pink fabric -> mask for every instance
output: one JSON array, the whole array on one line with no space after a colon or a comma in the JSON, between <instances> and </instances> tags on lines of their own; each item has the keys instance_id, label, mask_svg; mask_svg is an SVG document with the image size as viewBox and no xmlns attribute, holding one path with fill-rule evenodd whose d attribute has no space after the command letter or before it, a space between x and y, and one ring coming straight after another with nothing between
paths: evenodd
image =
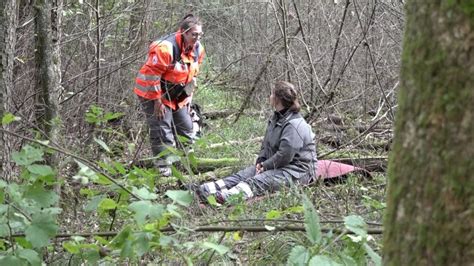
<instances>
[{"instance_id":1,"label":"pink fabric","mask_svg":"<svg viewBox=\"0 0 474 266\"><path fill-rule=\"evenodd\" d=\"M355 167L351 165L340 163L328 160L319 160L317 163L317 178L320 179L327 179L342 176L355 171L370 175L366 170L358 167Z\"/></svg>"}]
</instances>

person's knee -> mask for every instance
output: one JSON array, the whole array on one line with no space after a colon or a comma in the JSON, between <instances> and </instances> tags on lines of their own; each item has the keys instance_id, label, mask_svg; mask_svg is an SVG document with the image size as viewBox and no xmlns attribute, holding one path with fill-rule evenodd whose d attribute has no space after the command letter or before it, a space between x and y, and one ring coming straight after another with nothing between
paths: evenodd
<instances>
[{"instance_id":1,"label":"person's knee","mask_svg":"<svg viewBox=\"0 0 474 266\"><path fill-rule=\"evenodd\" d=\"M280 176L275 173L271 174L273 173L264 172L264 173L256 175L252 178L246 181L252 186L256 188L255 189L259 191L263 191L274 192L279 190L282 186L286 186L288 184L287 183L284 176Z\"/></svg>"}]
</instances>

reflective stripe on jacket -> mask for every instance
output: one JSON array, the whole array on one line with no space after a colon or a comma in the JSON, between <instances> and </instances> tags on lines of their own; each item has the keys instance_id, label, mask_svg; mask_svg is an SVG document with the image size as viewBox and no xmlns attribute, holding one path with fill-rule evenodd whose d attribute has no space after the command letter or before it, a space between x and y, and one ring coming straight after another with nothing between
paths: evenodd
<instances>
[{"instance_id":1,"label":"reflective stripe on jacket","mask_svg":"<svg viewBox=\"0 0 474 266\"><path fill-rule=\"evenodd\" d=\"M204 57L204 49L198 40L195 45L193 50L185 54L183 47L184 43L181 32L179 31L175 33L155 41L150 45L147 60L140 70L136 77L134 91L139 96L151 100L161 98L164 104L175 110L182 107L190 102L191 97L181 92L186 84L190 83L197 74Z\"/></svg>"}]
</instances>

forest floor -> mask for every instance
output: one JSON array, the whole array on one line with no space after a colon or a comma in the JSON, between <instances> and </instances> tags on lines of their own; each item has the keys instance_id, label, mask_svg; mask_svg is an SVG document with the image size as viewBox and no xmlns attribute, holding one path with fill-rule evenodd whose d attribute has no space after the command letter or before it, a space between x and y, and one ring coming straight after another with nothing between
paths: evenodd
<instances>
[{"instance_id":1,"label":"forest floor","mask_svg":"<svg viewBox=\"0 0 474 266\"><path fill-rule=\"evenodd\" d=\"M281 225L296 225L303 221L303 213L297 210L301 204L301 194L308 196L316 209L323 228L344 230L344 217L355 215L361 216L370 228L381 228L385 203L386 185L385 162L373 171L371 179L359 174L350 174L341 178L317 182L310 186L299 189L285 189L257 200L231 207L208 208L192 208L187 214L196 224L228 226ZM218 119L205 121L208 125L205 129L201 143L232 143L216 149L208 149L209 145L201 145L196 148L196 156L216 158L238 158L240 163L232 166L234 171L254 163L260 146L259 142L253 141L263 135L267 120L272 111L268 110L259 112L255 111L244 114L235 122L236 114ZM350 158L355 160L363 158L386 158L388 141L391 131L379 127L370 134L364 131L373 123L369 118L364 127L360 121L356 123L350 120L346 125L334 124L331 118L324 117L312 122L317 141L318 155L324 155L323 159L342 158ZM213 233L205 233L201 236L232 247L232 256L227 259L238 264L280 264L286 261L293 246L308 244L304 232L264 232L262 233L247 233L236 236L231 234ZM209 109L220 108L239 110L239 106L235 106L235 101L226 103L221 106L214 106L203 99L233 99L225 95L209 95L205 93L205 97L197 97L197 101L203 101L204 113ZM374 235L373 247L379 253L381 246L381 235ZM352 144L339 148L347 143ZM262 103L269 99L262 99ZM344 249L342 243L339 248Z\"/></svg>"},{"instance_id":2,"label":"forest floor","mask_svg":"<svg viewBox=\"0 0 474 266\"><path fill-rule=\"evenodd\" d=\"M347 217L360 216L366 222L364 230L381 229L385 203L386 186L385 161L373 169L371 179L358 174L350 174L342 178L315 182L311 186L290 188L247 202L237 199L231 204L222 206L198 204L196 199L187 208L169 210L174 218L168 217L166 223L173 228L181 228L175 232L162 235L159 241L171 241L168 249L159 248L158 253L149 252L133 263L184 264L190 260L199 265L212 264L223 265L285 264L297 246L307 247L311 254L317 253L333 257L336 261L361 265L372 264L369 252L354 244L360 240L346 236ZM194 158L232 159L230 164L206 173L200 173L178 166L179 176L187 177L187 182L198 182L222 177L227 174L253 164L260 146L259 139L264 133L267 118L272 112L268 109L247 111L236 121L236 112L214 119L206 119L201 138L194 145ZM106 208L103 196L97 196L102 189L77 185L66 185L66 197L60 219L62 229L70 232L99 231L120 231L130 223L130 212L125 210L133 199L109 191L109 195L117 204ZM381 131L372 130L369 134L366 129L373 123L369 117L365 123L359 119L356 124L349 119L342 125L325 116L312 122L318 144L318 154L326 159L339 158L351 159L376 158L387 158L386 143L390 136L390 130ZM194 100L203 107L203 113L222 110L238 110L240 102L229 92L212 91L205 88ZM309 198L317 213L324 236L316 252L309 234L303 230L287 230L275 231L271 228L282 227L286 228L308 226L304 218L305 211L302 201L305 195ZM160 179L155 190L159 200L170 202L164 196L167 190L177 190L183 188L157 176L153 169L137 168L128 174L128 182L135 184L153 184L156 178ZM365 240L380 255L381 243L381 232L376 232ZM69 262L76 264L88 261L88 257L71 256ZM196 227L210 227L216 230L189 233ZM138 156L144 158L148 156L147 143ZM262 227L270 229L261 231L244 229ZM140 180L139 175L149 176L147 181ZM233 227L243 228L241 230L224 230ZM184 260L180 252L189 252ZM195 243L201 243L203 248L197 248ZM120 211L120 205L125 206L124 211ZM56 262L65 262L61 258Z\"/></svg>"}]
</instances>

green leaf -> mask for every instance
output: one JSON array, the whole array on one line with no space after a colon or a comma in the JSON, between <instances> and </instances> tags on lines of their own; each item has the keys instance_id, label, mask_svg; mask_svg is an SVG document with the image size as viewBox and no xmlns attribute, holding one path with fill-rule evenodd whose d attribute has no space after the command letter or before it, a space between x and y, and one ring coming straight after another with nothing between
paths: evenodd
<instances>
[{"instance_id":1,"label":"green leaf","mask_svg":"<svg viewBox=\"0 0 474 266\"><path fill-rule=\"evenodd\" d=\"M94 137L94 141L100 145L106 152L110 153L111 151L107 144L103 141Z\"/></svg>"},{"instance_id":2,"label":"green leaf","mask_svg":"<svg viewBox=\"0 0 474 266\"><path fill-rule=\"evenodd\" d=\"M310 266L322 266L320 265L329 266L338 266L342 265L338 263L331 258L327 256L323 255L317 255L312 257L308 264Z\"/></svg>"},{"instance_id":3,"label":"green leaf","mask_svg":"<svg viewBox=\"0 0 474 266\"><path fill-rule=\"evenodd\" d=\"M303 246L298 245L298 246L293 247L288 257L287 264L288 265L306 265L310 257L310 254L308 250Z\"/></svg>"},{"instance_id":4,"label":"green leaf","mask_svg":"<svg viewBox=\"0 0 474 266\"><path fill-rule=\"evenodd\" d=\"M163 205L159 204L153 204L152 202L148 201L136 201L138 202L134 202L129 205L129 209L133 211L135 213L134 217L137 222L139 225L143 225L146 221L146 217L149 217L151 219L159 219L162 215L164 211L164 209Z\"/></svg>"},{"instance_id":5,"label":"green leaf","mask_svg":"<svg viewBox=\"0 0 474 266\"><path fill-rule=\"evenodd\" d=\"M63 243L63 248L68 252L72 254L78 254L80 251L80 247L75 243L71 241L68 241Z\"/></svg>"},{"instance_id":6,"label":"green leaf","mask_svg":"<svg viewBox=\"0 0 474 266\"><path fill-rule=\"evenodd\" d=\"M84 209L87 212L95 211L100 203L104 197L105 196L99 195L98 196L94 196L89 202Z\"/></svg>"},{"instance_id":7,"label":"green leaf","mask_svg":"<svg viewBox=\"0 0 474 266\"><path fill-rule=\"evenodd\" d=\"M125 175L127 172L124 166L122 166L124 165L118 162L114 162L114 165L117 170L121 175Z\"/></svg>"},{"instance_id":8,"label":"green leaf","mask_svg":"<svg viewBox=\"0 0 474 266\"><path fill-rule=\"evenodd\" d=\"M45 190L41 185L37 184L36 185L30 186L28 188L25 192L24 197L28 199L30 199L36 202L40 207L44 208L52 206L58 201L59 197L55 192Z\"/></svg>"},{"instance_id":9,"label":"green leaf","mask_svg":"<svg viewBox=\"0 0 474 266\"><path fill-rule=\"evenodd\" d=\"M15 152L12 154L12 158L15 163L21 166L31 165L33 163L38 161L42 161L44 153L42 149L36 148L29 145L25 145L20 152Z\"/></svg>"},{"instance_id":10,"label":"green leaf","mask_svg":"<svg viewBox=\"0 0 474 266\"><path fill-rule=\"evenodd\" d=\"M276 219L281 217L282 213L280 211L274 210L270 210L272 211L267 212L266 217L266 219L270 220L271 219Z\"/></svg>"},{"instance_id":11,"label":"green leaf","mask_svg":"<svg viewBox=\"0 0 474 266\"><path fill-rule=\"evenodd\" d=\"M110 165L109 162L98 162L98 165L112 175L116 175L117 173L113 166Z\"/></svg>"},{"instance_id":12,"label":"green leaf","mask_svg":"<svg viewBox=\"0 0 474 266\"><path fill-rule=\"evenodd\" d=\"M173 165L171 165L171 168L172 176L176 177L178 180L186 182L186 179L182 173Z\"/></svg>"},{"instance_id":13,"label":"green leaf","mask_svg":"<svg viewBox=\"0 0 474 266\"><path fill-rule=\"evenodd\" d=\"M42 264L41 259L36 251L29 249L23 249L18 251L18 257L22 258L26 260L31 264L29 265L37 266L35 265L40 265Z\"/></svg>"},{"instance_id":14,"label":"green leaf","mask_svg":"<svg viewBox=\"0 0 474 266\"><path fill-rule=\"evenodd\" d=\"M100 255L98 251L99 250L91 249L85 249L87 250L81 252L82 256L86 261L85 260L85 265L96 265L97 263L100 259Z\"/></svg>"},{"instance_id":15,"label":"green leaf","mask_svg":"<svg viewBox=\"0 0 474 266\"><path fill-rule=\"evenodd\" d=\"M27 241L25 237L16 237L14 238L16 243L20 246L26 249L32 249L33 247L31 243Z\"/></svg>"},{"instance_id":16,"label":"green leaf","mask_svg":"<svg viewBox=\"0 0 474 266\"><path fill-rule=\"evenodd\" d=\"M124 116L124 113L117 112L117 113L108 112L104 115L104 119L107 121L111 120Z\"/></svg>"},{"instance_id":17,"label":"green leaf","mask_svg":"<svg viewBox=\"0 0 474 266\"><path fill-rule=\"evenodd\" d=\"M136 236L136 239L133 244L136 250L138 256L140 257L144 254L150 250L150 240L151 240L153 236L151 233L143 232L142 233L138 233Z\"/></svg>"},{"instance_id":18,"label":"green leaf","mask_svg":"<svg viewBox=\"0 0 474 266\"><path fill-rule=\"evenodd\" d=\"M344 224L346 228L357 235L362 236L365 240L367 237L367 225L363 219L363 218L357 215L349 215L351 216L346 216L344 219Z\"/></svg>"},{"instance_id":19,"label":"green leaf","mask_svg":"<svg viewBox=\"0 0 474 266\"><path fill-rule=\"evenodd\" d=\"M47 165L32 164L27 166L28 171L29 171L34 174L40 176L40 177L53 176L55 175L55 173L51 167Z\"/></svg>"},{"instance_id":20,"label":"green leaf","mask_svg":"<svg viewBox=\"0 0 474 266\"><path fill-rule=\"evenodd\" d=\"M0 215L2 215L7 212L9 205L1 204L0 205Z\"/></svg>"},{"instance_id":21,"label":"green leaf","mask_svg":"<svg viewBox=\"0 0 474 266\"><path fill-rule=\"evenodd\" d=\"M150 192L147 188L143 187L139 189L133 187L132 192L134 194L141 198L141 199L146 200L152 200L157 199L157 195L154 193Z\"/></svg>"},{"instance_id":22,"label":"green leaf","mask_svg":"<svg viewBox=\"0 0 474 266\"><path fill-rule=\"evenodd\" d=\"M168 247L173 245L173 244L178 241L174 238L170 236L165 235L161 235L159 239L159 245L163 247Z\"/></svg>"},{"instance_id":23,"label":"green leaf","mask_svg":"<svg viewBox=\"0 0 474 266\"><path fill-rule=\"evenodd\" d=\"M58 227L55 220L50 213L46 213L42 212L43 213L38 213L33 215L32 219L32 223L28 226L25 232L26 238L32 245L33 247L38 248L45 246L49 243L49 238L53 237L57 233Z\"/></svg>"},{"instance_id":24,"label":"green leaf","mask_svg":"<svg viewBox=\"0 0 474 266\"><path fill-rule=\"evenodd\" d=\"M95 181L95 183L100 185L104 185L104 186L113 184L113 183L110 179L105 176L101 174L97 174L97 178L98 177Z\"/></svg>"},{"instance_id":25,"label":"green leaf","mask_svg":"<svg viewBox=\"0 0 474 266\"><path fill-rule=\"evenodd\" d=\"M364 265L367 263L359 263L351 256L340 252L339 257L343 265Z\"/></svg>"},{"instance_id":26,"label":"green leaf","mask_svg":"<svg viewBox=\"0 0 474 266\"><path fill-rule=\"evenodd\" d=\"M80 169L79 172L72 178L82 180L84 176L85 177L93 181L96 181L98 178L96 172L91 169L86 165L82 163L79 161L75 160L77 164L78 164Z\"/></svg>"},{"instance_id":27,"label":"green leaf","mask_svg":"<svg viewBox=\"0 0 474 266\"><path fill-rule=\"evenodd\" d=\"M304 211L304 207L302 206L295 206L291 207L287 209L286 208L286 212L291 213L303 213Z\"/></svg>"},{"instance_id":28,"label":"green leaf","mask_svg":"<svg viewBox=\"0 0 474 266\"><path fill-rule=\"evenodd\" d=\"M129 227L131 226L127 226L121 230L119 234L115 236L111 243L112 245L113 246L117 248L122 248L126 241L132 234L132 229Z\"/></svg>"},{"instance_id":29,"label":"green leaf","mask_svg":"<svg viewBox=\"0 0 474 266\"><path fill-rule=\"evenodd\" d=\"M206 198L208 203L212 206L220 206L220 205L217 201L214 195L210 194L212 195L210 195Z\"/></svg>"},{"instance_id":30,"label":"green leaf","mask_svg":"<svg viewBox=\"0 0 474 266\"><path fill-rule=\"evenodd\" d=\"M24 264L24 261L15 256L12 255L8 255L4 257L0 257L0 265L20 265Z\"/></svg>"},{"instance_id":31,"label":"green leaf","mask_svg":"<svg viewBox=\"0 0 474 266\"><path fill-rule=\"evenodd\" d=\"M133 246L133 241L129 239L126 239L124 243L121 248L120 256L123 258L127 257L128 258L132 258L135 256Z\"/></svg>"},{"instance_id":32,"label":"green leaf","mask_svg":"<svg viewBox=\"0 0 474 266\"><path fill-rule=\"evenodd\" d=\"M169 190L164 194L167 196L177 203L184 206L187 206L192 202L193 198L193 197L189 191L173 190Z\"/></svg>"},{"instance_id":33,"label":"green leaf","mask_svg":"<svg viewBox=\"0 0 474 266\"><path fill-rule=\"evenodd\" d=\"M193 151L192 153L190 153L188 154L188 158L192 167L195 168L197 167L198 163L198 161Z\"/></svg>"},{"instance_id":34,"label":"green leaf","mask_svg":"<svg viewBox=\"0 0 474 266\"><path fill-rule=\"evenodd\" d=\"M87 110L85 115L85 119L88 123L93 124L99 125L101 121L100 122L100 117L104 116L103 115L103 108L99 107L95 105L91 105L89 109Z\"/></svg>"},{"instance_id":35,"label":"green leaf","mask_svg":"<svg viewBox=\"0 0 474 266\"><path fill-rule=\"evenodd\" d=\"M308 239L310 240L312 244L319 244L321 240L322 236L320 225L319 217L313 205L306 195L303 195L304 218L305 223L305 227Z\"/></svg>"},{"instance_id":36,"label":"green leaf","mask_svg":"<svg viewBox=\"0 0 474 266\"><path fill-rule=\"evenodd\" d=\"M93 189L81 188L79 192L80 194L81 195L91 197L97 195L99 192L98 191Z\"/></svg>"},{"instance_id":37,"label":"green leaf","mask_svg":"<svg viewBox=\"0 0 474 266\"><path fill-rule=\"evenodd\" d=\"M15 183L10 183L8 187L5 188L5 193L9 195L11 201L16 201L18 202L22 200L23 196L23 194L21 190L23 189L23 187L19 188L21 187L17 184Z\"/></svg>"},{"instance_id":38,"label":"green leaf","mask_svg":"<svg viewBox=\"0 0 474 266\"><path fill-rule=\"evenodd\" d=\"M6 113L2 118L2 125L7 125L13 122L14 121L18 121L22 119L19 117L17 117L10 113Z\"/></svg>"},{"instance_id":39,"label":"green leaf","mask_svg":"<svg viewBox=\"0 0 474 266\"><path fill-rule=\"evenodd\" d=\"M175 216L179 218L181 218L181 214L178 212L180 211L179 206L178 206L174 204L169 204L166 206L166 210L170 215Z\"/></svg>"},{"instance_id":40,"label":"green leaf","mask_svg":"<svg viewBox=\"0 0 474 266\"><path fill-rule=\"evenodd\" d=\"M101 210L112 210L116 208L117 207L117 203L113 200L109 198L105 198L99 203L98 208Z\"/></svg>"},{"instance_id":41,"label":"green leaf","mask_svg":"<svg viewBox=\"0 0 474 266\"><path fill-rule=\"evenodd\" d=\"M381 266L382 264L382 260L380 256L366 243L365 242L363 246L366 251L368 255L375 264L377 266Z\"/></svg>"},{"instance_id":42,"label":"green leaf","mask_svg":"<svg viewBox=\"0 0 474 266\"><path fill-rule=\"evenodd\" d=\"M206 249L211 249L217 252L218 254L223 255L229 252L230 248L226 247L226 246L209 242L205 242L201 245Z\"/></svg>"}]
</instances>

